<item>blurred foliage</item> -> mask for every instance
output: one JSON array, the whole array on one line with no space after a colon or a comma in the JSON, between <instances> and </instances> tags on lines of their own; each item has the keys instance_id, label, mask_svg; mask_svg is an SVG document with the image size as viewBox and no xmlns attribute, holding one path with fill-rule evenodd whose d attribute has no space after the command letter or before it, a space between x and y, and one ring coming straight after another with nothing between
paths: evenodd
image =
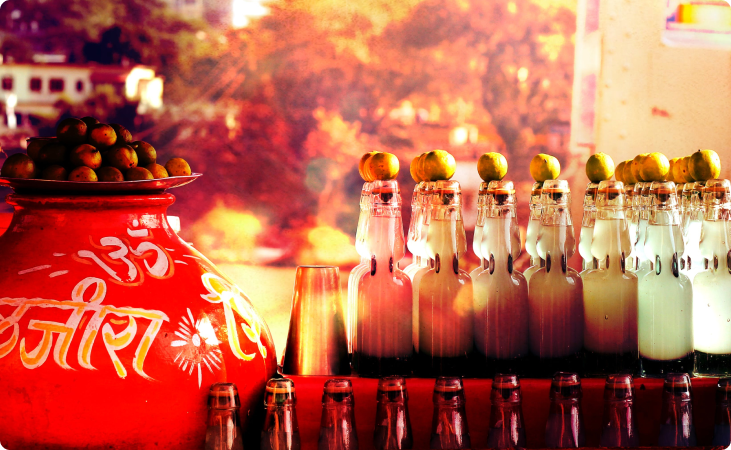
<instances>
[{"instance_id":1,"label":"blurred foliage","mask_svg":"<svg viewBox=\"0 0 731 450\"><path fill-rule=\"evenodd\" d=\"M283 262L296 261L299 247L311 245L308 261L317 260L314 248L313 237L343 231L352 237L358 215L359 179L355 165L361 153L375 149L396 152L401 160L404 193L409 187L408 163L415 154L431 149L433 133L471 123L505 149L513 173L523 172L536 145L536 136L555 123L567 123L570 114L575 0L349 0L281 0L267 4L271 13L243 29L218 31L202 23L184 21L164 8L162 0L129 0L109 2L94 0L8 0L0 10L0 25L14 7L42 20L47 34L63 36L77 61L142 63L154 66L165 76L165 111L157 116L138 120L134 128L137 138L150 141L164 157L181 156L189 160L194 171L206 174L179 197L174 210L184 216L184 236L192 240L194 227L186 228L185 224L200 219L209 224L216 205L256 215L266 229L258 234L259 245L291 249ZM429 115L429 127L393 119L391 112L407 103ZM97 115L115 101L101 91L90 104L69 108L74 115L84 110ZM21 56L28 50L5 40Z\"/></svg>"}]
</instances>

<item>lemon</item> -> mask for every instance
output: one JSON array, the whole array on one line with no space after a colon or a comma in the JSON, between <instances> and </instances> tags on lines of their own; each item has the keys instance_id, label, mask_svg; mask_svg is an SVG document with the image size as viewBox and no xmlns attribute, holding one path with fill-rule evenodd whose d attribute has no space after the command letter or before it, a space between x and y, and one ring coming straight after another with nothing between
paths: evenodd
<instances>
[{"instance_id":1,"label":"lemon","mask_svg":"<svg viewBox=\"0 0 731 450\"><path fill-rule=\"evenodd\" d=\"M456 169L456 162L454 158L449 152L442 150L433 150L424 155L421 162L422 172L428 181L448 180L453 176Z\"/></svg>"},{"instance_id":2,"label":"lemon","mask_svg":"<svg viewBox=\"0 0 731 450\"><path fill-rule=\"evenodd\" d=\"M623 161L616 166L614 174L616 180L620 182L623 182L623 171L626 163L627 162Z\"/></svg>"},{"instance_id":3,"label":"lemon","mask_svg":"<svg viewBox=\"0 0 731 450\"><path fill-rule=\"evenodd\" d=\"M698 181L705 181L718 178L721 171L721 162L717 153L712 150L704 149L706 150L699 150L690 156L688 167L690 173L693 178Z\"/></svg>"},{"instance_id":4,"label":"lemon","mask_svg":"<svg viewBox=\"0 0 731 450\"><path fill-rule=\"evenodd\" d=\"M677 177L676 177L674 168L677 163L677 162L682 158L678 157L677 158L673 158L669 160L669 169L668 174L666 178L667 181L672 181L677 184L684 182L682 181L678 181Z\"/></svg>"},{"instance_id":5,"label":"lemon","mask_svg":"<svg viewBox=\"0 0 731 450\"><path fill-rule=\"evenodd\" d=\"M669 161L664 154L657 152L651 153L641 160L640 167L640 174L644 182L645 181L664 181L669 171Z\"/></svg>"},{"instance_id":6,"label":"lemon","mask_svg":"<svg viewBox=\"0 0 731 450\"><path fill-rule=\"evenodd\" d=\"M547 180L557 179L560 174L560 170L561 170L559 161L553 156L545 154L538 154L531 159L529 170L530 168L530 173L536 182L543 182Z\"/></svg>"},{"instance_id":7,"label":"lemon","mask_svg":"<svg viewBox=\"0 0 731 450\"><path fill-rule=\"evenodd\" d=\"M677 181L676 182L680 184L685 183L691 182L695 181L689 172L688 165L690 157L681 157L676 163L673 168L674 172L674 177Z\"/></svg>"},{"instance_id":8,"label":"lemon","mask_svg":"<svg viewBox=\"0 0 731 450\"><path fill-rule=\"evenodd\" d=\"M362 156L359 162L358 169L360 175L364 180L365 181L369 182L373 181L373 178L366 176L364 169L365 164L368 159L369 158L374 155L378 153L380 153L376 151L371 151L373 152L366 153Z\"/></svg>"},{"instance_id":9,"label":"lemon","mask_svg":"<svg viewBox=\"0 0 731 450\"><path fill-rule=\"evenodd\" d=\"M478 175L486 182L497 180L501 180L506 176L508 169L507 159L501 154L496 152L490 152L482 155L479 159L477 165Z\"/></svg>"},{"instance_id":10,"label":"lemon","mask_svg":"<svg viewBox=\"0 0 731 450\"><path fill-rule=\"evenodd\" d=\"M596 183L609 179L613 176L615 169L614 163L609 155L600 152L593 155L587 160L585 171L587 176L591 182Z\"/></svg>"},{"instance_id":11,"label":"lemon","mask_svg":"<svg viewBox=\"0 0 731 450\"><path fill-rule=\"evenodd\" d=\"M641 174L641 167L642 163L647 156L649 156L649 153L643 153L638 155L632 160L631 169L632 173L635 179L639 182L645 181Z\"/></svg>"},{"instance_id":12,"label":"lemon","mask_svg":"<svg viewBox=\"0 0 731 450\"><path fill-rule=\"evenodd\" d=\"M410 165L410 174L416 183L423 181L419 175L418 173L418 169L419 157L414 157Z\"/></svg>"},{"instance_id":13,"label":"lemon","mask_svg":"<svg viewBox=\"0 0 731 450\"><path fill-rule=\"evenodd\" d=\"M623 173L622 178L623 176L624 183L628 185L637 183L638 181L633 174L632 169L633 164L633 160L625 161L625 165L623 169Z\"/></svg>"},{"instance_id":14,"label":"lemon","mask_svg":"<svg viewBox=\"0 0 731 450\"><path fill-rule=\"evenodd\" d=\"M400 167L399 162L397 157L391 153L379 152L367 159L364 166L365 172L374 178L374 180L389 180L394 179L397 177Z\"/></svg>"}]
</instances>

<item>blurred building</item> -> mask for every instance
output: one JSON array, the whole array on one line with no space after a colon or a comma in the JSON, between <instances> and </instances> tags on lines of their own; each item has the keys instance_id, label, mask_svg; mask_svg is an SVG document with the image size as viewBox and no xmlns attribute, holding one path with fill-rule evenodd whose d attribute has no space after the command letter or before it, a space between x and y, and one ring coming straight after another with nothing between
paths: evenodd
<instances>
[{"instance_id":1,"label":"blurred building","mask_svg":"<svg viewBox=\"0 0 731 450\"><path fill-rule=\"evenodd\" d=\"M94 95L96 87L102 85L111 86L117 95L137 105L137 114L145 114L162 107L163 79L156 75L155 69L142 65L120 66L106 66L91 64L54 64L15 63L11 64L0 64L0 101L7 104L9 99L13 99L15 114L19 116L18 125L23 125L30 116L53 118L59 115L57 108L58 101L73 104L82 103Z\"/></svg>"}]
</instances>

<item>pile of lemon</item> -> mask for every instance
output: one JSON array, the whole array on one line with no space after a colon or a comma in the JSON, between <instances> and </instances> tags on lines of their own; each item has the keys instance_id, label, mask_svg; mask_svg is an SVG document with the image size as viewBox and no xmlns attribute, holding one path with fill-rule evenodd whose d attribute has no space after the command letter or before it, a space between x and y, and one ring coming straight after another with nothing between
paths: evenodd
<instances>
[{"instance_id":1,"label":"pile of lemon","mask_svg":"<svg viewBox=\"0 0 731 450\"><path fill-rule=\"evenodd\" d=\"M153 146L146 142L134 140L131 133L122 125L101 123L94 117L64 119L58 124L55 137L41 138L30 138L26 154L14 154L6 159L0 171L1 176L9 178L36 178L59 181L108 182L147 180L166 178L170 176L191 176L191 168L183 158L171 158L164 166L157 163L157 153Z\"/></svg>"},{"instance_id":2,"label":"pile of lemon","mask_svg":"<svg viewBox=\"0 0 731 450\"><path fill-rule=\"evenodd\" d=\"M633 160L624 161L617 166L615 178L626 184L633 184L637 182L670 181L679 184L697 181L705 181L719 177L721 170L721 162L717 153L711 149L699 150L688 156L669 159L663 154L658 152L638 154ZM587 174L589 169L587 164Z\"/></svg>"}]
</instances>

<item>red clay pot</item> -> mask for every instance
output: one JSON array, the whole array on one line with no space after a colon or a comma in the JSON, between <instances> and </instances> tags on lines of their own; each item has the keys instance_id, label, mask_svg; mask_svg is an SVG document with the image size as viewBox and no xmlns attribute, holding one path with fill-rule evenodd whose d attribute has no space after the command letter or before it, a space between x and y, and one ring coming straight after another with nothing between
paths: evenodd
<instances>
[{"instance_id":1,"label":"red clay pot","mask_svg":"<svg viewBox=\"0 0 731 450\"><path fill-rule=\"evenodd\" d=\"M245 436L253 443L259 434L264 384L276 371L274 344L268 329L243 293L206 258L179 238L166 222L166 210L174 201L173 195L79 196L12 195L6 200L16 208L10 227L0 238L0 444L8 449L67 448L202 449L205 440L208 390L212 382L236 382L242 404L241 417Z\"/></svg>"}]
</instances>

